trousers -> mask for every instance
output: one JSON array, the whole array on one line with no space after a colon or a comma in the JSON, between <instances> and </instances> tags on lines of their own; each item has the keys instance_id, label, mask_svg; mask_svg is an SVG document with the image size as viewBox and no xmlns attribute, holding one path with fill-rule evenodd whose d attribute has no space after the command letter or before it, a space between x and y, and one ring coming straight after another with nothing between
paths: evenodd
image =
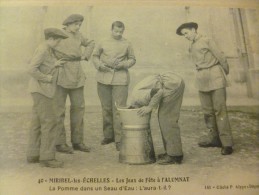
<instances>
[{"instance_id":1,"label":"trousers","mask_svg":"<svg viewBox=\"0 0 259 195\"><path fill-rule=\"evenodd\" d=\"M126 104L128 96L128 85L107 85L97 82L97 89L102 108L103 126L103 130L104 138L113 139L116 141L114 142L120 142L121 138L121 127L122 129L119 113L116 108L115 105L115 101L118 106L126 106Z\"/></svg>"},{"instance_id":2,"label":"trousers","mask_svg":"<svg viewBox=\"0 0 259 195\"><path fill-rule=\"evenodd\" d=\"M54 100L38 93L32 93L33 102L31 126L29 132L29 138L27 152L27 157L40 157L40 160L51 160L55 159L55 148L57 133L57 117L55 113L54 104Z\"/></svg>"},{"instance_id":3,"label":"trousers","mask_svg":"<svg viewBox=\"0 0 259 195\"><path fill-rule=\"evenodd\" d=\"M183 96L185 85L183 80L181 84L174 94L171 95L166 97L166 101L161 101L159 105L158 114L158 120L162 136L163 144L167 154L170 156L181 156L183 155L181 138L180 132L180 128L178 122L180 115L180 111L182 103Z\"/></svg>"},{"instance_id":4,"label":"trousers","mask_svg":"<svg viewBox=\"0 0 259 195\"><path fill-rule=\"evenodd\" d=\"M211 130L210 133L212 137L215 136L213 137L219 136L221 142L224 147L228 146L232 146L233 144L232 134L228 117L226 102L226 88L222 88L214 90L207 92L205 92L199 91L199 95L202 109L203 109L206 127Z\"/></svg>"},{"instance_id":5,"label":"trousers","mask_svg":"<svg viewBox=\"0 0 259 195\"><path fill-rule=\"evenodd\" d=\"M71 105L70 106L70 123L71 139L71 143L74 144L78 144L83 143L84 135L84 116L85 110L84 91L84 87L76 88L74 89L64 88L60 86L57 86L56 97L56 101L58 119L57 128L58 128L57 145L65 144L66 142L66 133L64 123L66 102L67 96L69 96Z\"/></svg>"}]
</instances>

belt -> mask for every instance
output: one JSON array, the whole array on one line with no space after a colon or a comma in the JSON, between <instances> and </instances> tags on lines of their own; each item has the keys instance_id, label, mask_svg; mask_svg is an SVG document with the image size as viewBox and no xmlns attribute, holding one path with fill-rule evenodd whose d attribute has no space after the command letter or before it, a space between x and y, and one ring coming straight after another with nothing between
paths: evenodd
<instances>
[{"instance_id":1,"label":"belt","mask_svg":"<svg viewBox=\"0 0 259 195\"><path fill-rule=\"evenodd\" d=\"M214 66L219 65L220 65L220 63L216 63L218 64L215 64L209 67L199 68L198 68L196 64L196 70L199 71L206 69L208 69Z\"/></svg>"},{"instance_id":2,"label":"belt","mask_svg":"<svg viewBox=\"0 0 259 195\"><path fill-rule=\"evenodd\" d=\"M57 51L53 51L54 56L58 59L60 60L61 59L65 61L81 61L81 56L77 57L70 57L72 58L66 57L61 57L65 55L63 54L62 53ZM59 54L58 56L56 55Z\"/></svg>"},{"instance_id":3,"label":"belt","mask_svg":"<svg viewBox=\"0 0 259 195\"><path fill-rule=\"evenodd\" d=\"M61 58L62 60L67 61L81 61L81 57L77 57L73 58Z\"/></svg>"},{"instance_id":4,"label":"belt","mask_svg":"<svg viewBox=\"0 0 259 195\"><path fill-rule=\"evenodd\" d=\"M115 70L115 67L111 66L105 64L104 66L109 68Z\"/></svg>"},{"instance_id":5,"label":"belt","mask_svg":"<svg viewBox=\"0 0 259 195\"><path fill-rule=\"evenodd\" d=\"M121 70L116 69L114 69L116 68L108 65L105 65L105 67L109 68L113 71L116 72Z\"/></svg>"}]
</instances>

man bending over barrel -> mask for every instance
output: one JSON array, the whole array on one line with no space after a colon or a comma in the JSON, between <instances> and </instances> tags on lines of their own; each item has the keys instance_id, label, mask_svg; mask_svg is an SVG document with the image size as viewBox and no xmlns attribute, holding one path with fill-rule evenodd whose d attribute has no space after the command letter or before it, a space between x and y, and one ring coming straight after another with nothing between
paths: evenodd
<instances>
[{"instance_id":1,"label":"man bending over barrel","mask_svg":"<svg viewBox=\"0 0 259 195\"><path fill-rule=\"evenodd\" d=\"M142 116L151 112L155 108L159 105L158 112L158 119L163 141L164 146L166 153L158 155L158 163L163 165L170 164L181 164L183 157L181 138L180 133L180 129L178 123L185 85L183 79L179 76L171 72L167 72L165 73L152 75L145 78L137 84L134 88L132 93L131 108L140 108L138 112L139 115Z\"/></svg>"}]
</instances>

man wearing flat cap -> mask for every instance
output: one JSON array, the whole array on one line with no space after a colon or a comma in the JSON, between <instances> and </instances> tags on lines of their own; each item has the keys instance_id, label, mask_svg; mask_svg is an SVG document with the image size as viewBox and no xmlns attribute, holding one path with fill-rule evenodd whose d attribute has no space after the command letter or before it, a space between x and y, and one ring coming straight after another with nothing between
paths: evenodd
<instances>
[{"instance_id":1,"label":"man wearing flat cap","mask_svg":"<svg viewBox=\"0 0 259 195\"><path fill-rule=\"evenodd\" d=\"M65 153L73 153L73 149L85 152L89 152L90 148L84 145L84 114L85 110L84 93L85 75L81 66L80 61L84 60L88 61L92 53L94 46L94 42L84 37L79 31L84 18L81 14L72 14L64 20L63 25L65 26L63 32L69 37L65 40L61 41L59 45L55 49L55 54L58 59L63 59L65 62L63 67L59 68L59 71L57 83L57 107L59 119L58 122L58 129L60 130L60 134L57 139L57 145L56 147L57 151ZM65 106L67 97L68 95L71 103L70 110L70 122L71 140L73 148L69 147L66 143L66 133L64 125L65 111ZM83 53L81 49L82 45L85 48Z\"/></svg>"},{"instance_id":2,"label":"man wearing flat cap","mask_svg":"<svg viewBox=\"0 0 259 195\"><path fill-rule=\"evenodd\" d=\"M226 93L227 81L226 76L229 71L228 64L225 56L220 50L212 39L202 35L197 32L198 24L193 22L181 24L177 29L176 34L184 37L191 42L189 51L190 51L193 61L196 67L197 73L196 81L199 92L200 101L204 113L204 117L206 125L209 130L208 135L201 137L199 143L199 147L222 147L221 152L222 155L228 155L233 152L232 145L233 147L232 135L229 121L227 112L226 101Z\"/></svg>"},{"instance_id":3,"label":"man wearing flat cap","mask_svg":"<svg viewBox=\"0 0 259 195\"><path fill-rule=\"evenodd\" d=\"M53 52L54 49L62 39L68 38L68 36L58 29L54 28L49 28L44 30L45 38L45 42L38 47L35 52L30 62L30 66L29 73L31 75L31 79L29 85L30 90L33 100L33 109L31 125L29 135L29 140L27 154L27 159L28 163L36 163L40 162L41 166L54 168L63 167L63 162L55 160L55 149L57 133L57 116L55 112L54 105L54 101L56 94L56 84L58 71L57 67L62 66L64 61L56 59Z\"/></svg>"},{"instance_id":4,"label":"man wearing flat cap","mask_svg":"<svg viewBox=\"0 0 259 195\"><path fill-rule=\"evenodd\" d=\"M68 25L73 23L76 22L83 22L84 18L82 15L78 14L73 14L71 15L64 20L62 24L65 26L69 26Z\"/></svg>"}]
</instances>

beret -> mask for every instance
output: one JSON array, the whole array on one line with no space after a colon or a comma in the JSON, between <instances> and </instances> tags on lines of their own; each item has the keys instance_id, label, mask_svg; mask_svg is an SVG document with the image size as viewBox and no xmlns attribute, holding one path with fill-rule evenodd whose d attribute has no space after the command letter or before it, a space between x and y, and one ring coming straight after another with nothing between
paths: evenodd
<instances>
[{"instance_id":1,"label":"beret","mask_svg":"<svg viewBox=\"0 0 259 195\"><path fill-rule=\"evenodd\" d=\"M181 32L182 29L189 28L194 28L196 31L198 27L198 24L194 22L190 22L188 23L184 23L177 28L176 33L178 35L182 36L183 34Z\"/></svg>"},{"instance_id":2,"label":"beret","mask_svg":"<svg viewBox=\"0 0 259 195\"><path fill-rule=\"evenodd\" d=\"M81 23L84 19L84 17L82 15L78 14L73 14L69 16L63 21L63 25L65 25L65 26L72 23L80 21Z\"/></svg>"},{"instance_id":3,"label":"beret","mask_svg":"<svg viewBox=\"0 0 259 195\"><path fill-rule=\"evenodd\" d=\"M50 37L54 37L52 36L59 37L65 39L69 37L64 33L62 32L63 31L57 28L47 28L43 30L45 31L44 32L45 36Z\"/></svg>"}]
</instances>

